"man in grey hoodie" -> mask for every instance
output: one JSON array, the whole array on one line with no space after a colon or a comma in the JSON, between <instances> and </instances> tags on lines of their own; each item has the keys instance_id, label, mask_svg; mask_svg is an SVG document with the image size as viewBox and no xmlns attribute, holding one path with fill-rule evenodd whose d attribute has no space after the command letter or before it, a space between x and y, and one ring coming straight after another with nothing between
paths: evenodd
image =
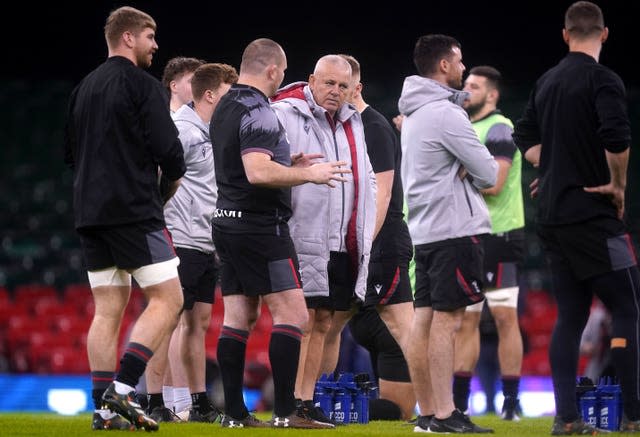
<instances>
[{"instance_id":1,"label":"man in grey hoodie","mask_svg":"<svg viewBox=\"0 0 640 437\"><path fill-rule=\"evenodd\" d=\"M414 51L414 62L420 75L406 77L398 106L400 112L405 115L401 131L402 161L401 171L408 210L408 226L415 249L416 285L414 296L415 315L411 330L408 363L429 363L419 368L409 365L420 412L414 432L484 433L493 431L476 425L454 406L452 390L455 333L461 322L466 306L482 301L484 297L482 287L482 244L478 236L492 232L489 214L480 190L496 184L498 165L485 146L481 144L462 105L468 94L460 91L464 69L460 43L454 38L444 35L425 35L418 38Z\"/></svg>"},{"instance_id":2,"label":"man in grey hoodie","mask_svg":"<svg viewBox=\"0 0 640 437\"><path fill-rule=\"evenodd\" d=\"M210 324L215 289L218 277L218 268L212 234L212 223L217 197L212 145L210 137L209 125L216 106L222 97L238 79L237 71L230 64L208 63L197 68L191 78L193 101L181 106L173 116L183 148L187 169L181 185L165 206L164 211L167 228L171 233L176 252L181 261L178 271L182 286L184 303L180 322L176 328L179 347L169 350L169 358L173 360L172 371L177 367L176 361L181 360L187 382L190 408L186 409L189 421L198 422L216 422L219 412L211 404L206 391L205 376L206 360L205 335ZM180 415L186 411L175 410Z\"/></svg>"}]
</instances>

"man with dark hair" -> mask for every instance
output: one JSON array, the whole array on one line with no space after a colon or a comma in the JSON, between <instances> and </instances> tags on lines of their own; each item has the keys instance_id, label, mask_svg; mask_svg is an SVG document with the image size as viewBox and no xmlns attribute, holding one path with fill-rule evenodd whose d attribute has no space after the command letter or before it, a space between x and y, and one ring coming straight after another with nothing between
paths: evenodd
<instances>
[{"instance_id":1,"label":"man with dark hair","mask_svg":"<svg viewBox=\"0 0 640 437\"><path fill-rule=\"evenodd\" d=\"M416 269L415 310L408 351L408 362L420 412L414 431L425 432L480 433L493 431L478 426L454 405L452 390L454 362L454 338L467 306L483 300L482 263L483 253L480 235L491 232L489 214L480 190L495 186L498 165L484 145L480 143L462 106L468 94L460 91L464 66L459 42L450 36L436 34L419 37L415 47L413 59L419 74L405 78L398 108L404 117L401 133L402 157L402 178L408 210L408 225L415 252Z\"/></svg>"},{"instance_id":2,"label":"man with dark hair","mask_svg":"<svg viewBox=\"0 0 640 437\"><path fill-rule=\"evenodd\" d=\"M538 79L521 118L516 122L513 138L527 160L538 168L538 177L532 184L532 194L538 201L537 232L545 252L551 276L551 288L557 303L558 315L552 335L549 353L556 406L556 415L551 431L553 435L596 434L600 431L582 420L576 406L576 380L581 336L588 319L594 294L604 303L612 317L611 353L622 392L624 414L619 429L624 432L640 432L639 361L640 280L635 253L623 219L631 133L626 107L624 83L616 73L598 62L602 47L609 34L600 7L588 1L578 1L567 8L562 35L570 50L563 59Z\"/></svg>"},{"instance_id":3,"label":"man with dark hair","mask_svg":"<svg viewBox=\"0 0 640 437\"><path fill-rule=\"evenodd\" d=\"M518 295L518 266L524 253L524 212L521 182L521 154L512 140L512 122L501 113L497 106L500 96L501 73L493 66L478 66L471 69L463 89L469 93L469 98L463 105L480 140L494 157L499 165L496 185L490 188L481 190L491 216L492 232L484 237L484 274L486 303L495 322L499 339L498 357L502 379L504 401L501 417L506 420L518 420L521 413L518 397L523 348L517 313ZM454 389L454 400L458 409L465 411L468 407L471 379L480 354L480 322L485 300L467 307L460 330L456 334ZM493 399L486 400L492 403Z\"/></svg>"},{"instance_id":4,"label":"man with dark hair","mask_svg":"<svg viewBox=\"0 0 640 437\"><path fill-rule=\"evenodd\" d=\"M169 97L169 106L172 114L176 111L183 105L193 101L191 83L194 72L200 65L205 64L203 60L198 59L191 57L178 56L171 59L167 62L163 71L162 82L163 86L167 89Z\"/></svg>"},{"instance_id":5,"label":"man with dark hair","mask_svg":"<svg viewBox=\"0 0 640 437\"><path fill-rule=\"evenodd\" d=\"M169 353L174 373L173 381L179 380L176 369L184 369L183 378L187 386L187 402L179 403L174 397L175 413L183 419L188 414L188 421L205 422L216 422L219 412L211 403L206 392L205 377L206 351L205 336L210 324L215 290L218 279L218 268L212 236L212 220L216 205L217 191L215 180L212 144L209 135L209 125L214 111L221 98L237 80L238 76L235 69L230 64L208 63L200 66L194 71L191 81L193 101L180 107L173 116L183 147L187 171L178 190L165 206L165 217L177 254L181 261L178 271L183 287L184 304L180 322L174 335L178 340L179 348L170 348Z\"/></svg>"},{"instance_id":6,"label":"man with dark hair","mask_svg":"<svg viewBox=\"0 0 640 437\"><path fill-rule=\"evenodd\" d=\"M94 404L93 429L119 429L132 426L150 431L159 429L157 422L146 415L134 398L134 389L160 342L175 328L183 301L177 267L179 263L165 226L157 175L160 168L173 192L185 171L185 164L177 131L166 108L166 98L160 82L142 70L149 67L158 46L155 40L156 23L149 15L137 9L125 6L112 11L104 25L109 58L81 81L71 94L65 135L65 160L73 170L75 225L80 237L95 305L95 314L86 340L91 371ZM132 275L141 287L148 303L133 327L116 376L118 341L123 315L130 296ZM110 413L109 409L125 417L132 425Z\"/></svg>"},{"instance_id":7,"label":"man with dark hair","mask_svg":"<svg viewBox=\"0 0 640 437\"><path fill-rule=\"evenodd\" d=\"M334 186L334 182L344 180L343 174L351 171L340 167L346 165L344 161L310 163L314 157L301 154L292 156L285 132L269 102L282 82L288 61L282 47L273 40L262 38L250 42L243 54L238 81L220 101L213 116L210 126L218 191L217 207L213 221L214 242L221 261L221 287L224 303L224 319L217 350L225 398L225 411L222 427L244 427L327 428L324 424L297 414L294 391L302 331L308 316L302 289L298 260L289 231L288 222L291 215L291 187L309 182ZM262 422L248 412L243 396L243 379L246 345L250 329L257 319L261 300L267 304L273 320L269 352L274 384L274 417L270 423Z\"/></svg>"},{"instance_id":8,"label":"man with dark hair","mask_svg":"<svg viewBox=\"0 0 640 437\"><path fill-rule=\"evenodd\" d=\"M136 388L138 399L147 406L147 411L152 418L159 422L178 422L182 419L175 413L187 408L190 403L189 389L184 367L178 358L180 349L178 334L180 327L180 322L175 330L165 338L148 364L144 377ZM169 99L169 107L172 117L182 105L192 102L193 98L191 86L191 82L194 71L204 62L194 58L180 56L170 59L165 66L163 73L162 82L167 91ZM168 188L166 178L160 176L160 182L161 194L165 202L176 193ZM146 399L142 398L146 392Z\"/></svg>"}]
</instances>

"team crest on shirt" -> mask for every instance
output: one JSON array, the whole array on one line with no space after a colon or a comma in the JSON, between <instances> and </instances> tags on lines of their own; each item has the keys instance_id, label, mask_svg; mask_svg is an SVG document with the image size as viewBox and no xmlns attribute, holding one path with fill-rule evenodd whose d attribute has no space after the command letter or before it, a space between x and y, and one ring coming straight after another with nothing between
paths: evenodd
<instances>
[{"instance_id":1,"label":"team crest on shirt","mask_svg":"<svg viewBox=\"0 0 640 437\"><path fill-rule=\"evenodd\" d=\"M486 275L488 281L491 282L494 276L494 273L492 272L487 272Z\"/></svg>"}]
</instances>

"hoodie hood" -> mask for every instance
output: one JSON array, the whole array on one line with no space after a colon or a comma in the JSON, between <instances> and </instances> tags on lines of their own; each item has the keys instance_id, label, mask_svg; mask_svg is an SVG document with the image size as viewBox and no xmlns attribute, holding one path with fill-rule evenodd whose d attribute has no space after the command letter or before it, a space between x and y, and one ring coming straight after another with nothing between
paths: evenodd
<instances>
[{"instance_id":1,"label":"hoodie hood","mask_svg":"<svg viewBox=\"0 0 640 437\"><path fill-rule=\"evenodd\" d=\"M463 103L469 97L469 93L451 88L431 79L416 75L413 75L405 78L400 98L398 102L398 108L401 114L409 115L424 105L432 102L446 99L461 107Z\"/></svg>"},{"instance_id":2,"label":"hoodie hood","mask_svg":"<svg viewBox=\"0 0 640 437\"><path fill-rule=\"evenodd\" d=\"M200 117L195 110L193 106L193 102L182 105L172 116L174 123L183 122L188 123L193 125L203 132L204 132L207 138L209 138L209 127Z\"/></svg>"},{"instance_id":3,"label":"hoodie hood","mask_svg":"<svg viewBox=\"0 0 640 437\"><path fill-rule=\"evenodd\" d=\"M299 81L290 84L277 90L276 94L271 98L271 102L275 102L283 99L290 98L295 98L305 100L304 89L308 82Z\"/></svg>"}]
</instances>

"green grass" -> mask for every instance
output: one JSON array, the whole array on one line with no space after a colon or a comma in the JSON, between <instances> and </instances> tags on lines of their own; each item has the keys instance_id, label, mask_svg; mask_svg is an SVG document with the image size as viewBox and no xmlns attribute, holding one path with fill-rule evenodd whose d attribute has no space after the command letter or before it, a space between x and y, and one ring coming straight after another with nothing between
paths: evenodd
<instances>
[{"instance_id":1,"label":"green grass","mask_svg":"<svg viewBox=\"0 0 640 437\"><path fill-rule=\"evenodd\" d=\"M318 437L325 436L365 436L369 437L384 436L398 436L419 435L413 433L413 426L401 421L373 421L366 425L352 424L332 430L294 430L272 429L222 429L219 424L185 423L161 423L158 437L185 437L254 436L261 437L288 434L293 437L310 435ZM96 436L96 431L91 431L91 415L61 416L56 414L42 413L0 413L0 436L63 436L67 437L84 436ZM552 417L525 418L518 422L504 422L494 415L474 416L473 420L480 425L493 428L496 435L507 436L550 436ZM270 418L269 413L257 413L258 417L265 420ZM98 436L106 432L99 432Z\"/></svg>"},{"instance_id":2,"label":"green grass","mask_svg":"<svg viewBox=\"0 0 640 437\"><path fill-rule=\"evenodd\" d=\"M211 437L230 436L259 437L287 435L292 436L312 436L317 437L328 436L341 437L364 436L369 437L423 435L413 433L413 425L399 421L373 421L366 425L352 424L331 430L242 429L223 429L219 424L185 423L160 423L160 434L152 433L148 434L138 430L138 435L150 435L161 437ZM127 431L115 431L111 433L104 431L97 432L91 430L91 414L82 414L74 416L64 416L47 413L0 413L0 436L6 437L21 436L61 436L68 437L85 436L119 435ZM519 422L505 422L495 415L473 416L473 421L482 426L493 428L497 436L525 437L530 436L549 436L553 417L524 418ZM266 420L271 418L269 413L256 413L260 419Z\"/></svg>"}]
</instances>

